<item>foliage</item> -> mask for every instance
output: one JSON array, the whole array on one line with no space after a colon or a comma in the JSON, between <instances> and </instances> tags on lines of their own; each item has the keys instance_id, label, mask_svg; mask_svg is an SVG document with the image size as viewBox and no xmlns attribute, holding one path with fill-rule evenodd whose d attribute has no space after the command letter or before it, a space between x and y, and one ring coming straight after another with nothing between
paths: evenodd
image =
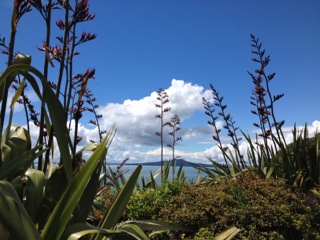
<instances>
[{"instance_id":1,"label":"foliage","mask_svg":"<svg viewBox=\"0 0 320 240\"><path fill-rule=\"evenodd\" d=\"M182 194L183 189L187 184L182 185L176 181L168 181L155 188L143 188L138 190L132 195L122 218L125 222L130 221L136 221L136 219L149 219L147 220L161 219L160 212L169 207L172 202L172 199ZM175 231L168 231L168 230L157 232L152 232L148 235L153 239L189 239L188 236L191 236L189 232L195 232L195 228L181 228L180 226L180 230L178 233L179 228L176 228ZM213 239L230 239L234 236L239 232L239 228L229 228L225 231L224 231L217 235L215 233ZM111 192L107 192L101 196L100 200L106 208L106 212L109 209L113 199L116 195ZM178 223L175 223L181 226L183 226Z\"/></svg>"},{"instance_id":2,"label":"foliage","mask_svg":"<svg viewBox=\"0 0 320 240\"><path fill-rule=\"evenodd\" d=\"M262 131L258 136L262 138L262 142L257 139L254 144L249 136L244 135L249 144L249 152L248 156L254 167L258 167L259 171L267 177L271 176L276 177L280 176L285 178L287 183L293 186L301 187L305 189L309 189L319 184L320 168L319 163L320 159L318 138L316 133L312 140L308 139L308 132L307 126L300 130L295 126L292 131L293 141L290 145L287 143L282 130L282 127L285 121L278 121L276 117L274 104L282 98L284 94L273 95L270 88L270 82L275 78L275 73L267 74L265 69L268 65L270 61L270 56L265 56L265 50L262 49L262 45L254 35L251 35L253 51L251 52L257 57L252 59L259 64L259 68L255 71L255 75L249 72L255 87L251 98L251 103L256 109L251 112L258 117L259 122L253 124Z\"/></svg>"},{"instance_id":3,"label":"foliage","mask_svg":"<svg viewBox=\"0 0 320 240\"><path fill-rule=\"evenodd\" d=\"M262 131L257 136L257 140L254 145L250 137L242 133L250 145L248 158L245 162L244 157L240 152L239 147L239 143L242 138L238 136L237 131L239 128L235 126L235 122L229 113L226 113L227 105L223 104L224 97L220 95L213 85L210 85L212 92L214 102L213 104L209 101L203 98L203 103L205 110L205 114L209 116L211 120L207 122L214 128L213 139L217 142L224 159L225 165L222 165L211 160L218 171L214 171L223 175L231 176L235 173L251 165L260 169L261 173L269 172L265 175L269 175L273 170L275 166L273 159L276 153L285 143L285 139L281 129L285 121L277 121L276 118L274 104L282 98L285 94L273 95L270 86L270 81L275 77L275 72L267 76L266 69L270 61L270 56L265 57L265 50L261 49L262 45L254 35L251 35L252 46L254 50L251 52L258 57L251 60L259 64L259 66L255 71L255 75L248 71L254 85L250 103L257 109L250 111L258 117L258 123L252 124ZM223 127L226 131L231 140L230 144L233 149L233 153L228 146L223 145L221 141L221 130L217 124L218 117L222 117L224 123ZM217 116L214 115L215 107L219 107L220 111ZM261 144L258 137L263 139ZM275 128L275 134L272 132ZM229 168L231 167L233 171Z\"/></svg>"},{"instance_id":4,"label":"foliage","mask_svg":"<svg viewBox=\"0 0 320 240\"><path fill-rule=\"evenodd\" d=\"M247 155L246 160L240 152L239 147L239 142L242 138L238 136L237 129L235 123L230 114L226 112L227 105L223 104L223 98L214 87L210 85L213 97L213 103L203 97L203 103L205 110L205 114L210 117L209 125L213 127L214 131L213 138L221 151L224 160L224 164L220 163L209 157L208 159L212 164L212 168L194 166L208 175L202 182L209 184L213 184L216 180L216 176L233 176L247 167L256 167L265 178L272 176L275 178L284 177L287 183L293 186L301 187L307 190L319 185L320 181L320 169L319 138L317 134L310 140L308 136L307 125L304 129L300 130L295 127L292 131L293 141L290 145L287 143L282 130L285 120L278 121L275 112L275 103L282 98L284 94L273 95L271 91L270 82L275 78L275 73L267 74L266 69L270 62L270 56L265 56L265 52L258 38L251 34L253 51L252 52L255 56L252 61L258 63L259 66L254 73L248 72L252 79L254 86L250 102L255 108L250 112L258 117L258 122L253 124L261 131L256 134L255 141L241 130L241 132L248 144ZM221 136L221 128L219 128L217 122L220 116L224 123L223 127L226 131L231 140L230 147L222 143ZM220 109L218 115L214 115L216 106ZM232 151L229 149L232 145Z\"/></svg>"},{"instance_id":5,"label":"foliage","mask_svg":"<svg viewBox=\"0 0 320 240\"><path fill-rule=\"evenodd\" d=\"M277 162L279 170L286 179L288 184L295 186L300 187L307 190L315 186L319 186L320 182L320 153L319 155L320 147L320 134L315 134L313 138L309 138L307 126L302 129L298 129L296 125L292 131L293 138L293 142L289 144L284 145L280 145L281 149L277 153ZM277 139L274 140L278 143Z\"/></svg>"},{"instance_id":6,"label":"foliage","mask_svg":"<svg viewBox=\"0 0 320 240\"><path fill-rule=\"evenodd\" d=\"M170 203L159 212L159 217L165 220L169 220L186 226L190 228L201 229L201 233L197 234L214 235L233 224L241 230L234 239L269 239L273 237L273 239L320 239L319 231L320 203L320 198L311 193L294 192L285 185L284 181L271 179L266 180L261 178L255 171L247 170L238 175L233 179L224 178L213 185L208 186L204 185L186 185L182 190L180 194L172 197ZM204 233L204 228L208 230Z\"/></svg>"},{"instance_id":7,"label":"foliage","mask_svg":"<svg viewBox=\"0 0 320 240\"><path fill-rule=\"evenodd\" d=\"M210 239L234 225L239 231L233 238L238 239L320 239L318 230L320 226L320 205L319 188L307 193L289 187L284 179L263 178L257 170L250 169L242 171L233 178L217 178L215 184L207 185L186 184L180 188L176 185L170 185L171 189L160 186L156 189L148 188L140 190L133 194L122 219L126 220L142 218L147 219L160 219L185 226L194 232L186 232L182 235L174 232L164 232L161 239Z\"/></svg>"},{"instance_id":8,"label":"foliage","mask_svg":"<svg viewBox=\"0 0 320 240\"><path fill-rule=\"evenodd\" d=\"M201 228L197 233L194 238L194 240L204 240L208 239L219 240L224 240L222 239L228 240L233 238L233 237L241 230L235 227L232 227L217 235L213 235L213 233L207 228Z\"/></svg>"},{"instance_id":9,"label":"foliage","mask_svg":"<svg viewBox=\"0 0 320 240\"><path fill-rule=\"evenodd\" d=\"M87 69L84 74L75 74L73 58L80 54L75 50L78 45L95 39L96 35L84 32L79 37L76 30L79 23L94 19L95 15L90 14L88 0L74 1L73 7L71 1L63 1L53 2L49 0L45 6L39 1L15 1L12 19L12 32L9 47L5 43L4 37L0 42L0 47L6 49L0 52L8 55L8 67L0 76L0 96L1 106L0 119L1 145L0 164L0 239L78 239L86 235L92 239L101 239L105 237L112 239L148 239L144 231L172 229L184 229L176 225L158 221L141 221L119 222L138 180L142 166L138 166L131 176L119 189L118 195L112 203L108 211L104 211L98 222L91 214L97 196L105 186L106 173L105 158L110 145L116 131L115 126L107 133L100 129L98 119L102 116L97 114L95 101L88 87L88 80L94 77L95 69ZM44 68L43 73L31 65L31 57L23 54L14 54L15 37L18 22L24 14L31 11L32 7L38 11L46 23L46 39L41 50L44 54ZM78 133L78 126L85 110L94 113L95 121L89 121L98 128L99 144L94 141L81 150L77 147L82 138ZM64 10L65 20L59 20L55 23L63 32L63 37L57 37L61 46L50 47L51 19L51 10ZM14 106L17 102L24 105L28 130L20 126L12 125ZM26 95L27 83L40 99L40 114L36 109ZM58 78L56 83L48 81L49 64L54 68L54 61L58 62ZM11 105L9 119L5 120L9 87L13 84L15 92ZM35 124L39 130L38 140L32 144L30 136L30 124ZM55 166L53 162L56 151L60 153L59 164ZM93 152L86 160L82 159L84 151ZM6 131L2 130L7 123ZM57 150L54 142L59 146Z\"/></svg>"},{"instance_id":10,"label":"foliage","mask_svg":"<svg viewBox=\"0 0 320 240\"><path fill-rule=\"evenodd\" d=\"M244 135L250 146L246 162L240 152L238 130L230 114L225 112L226 106L216 90L211 84L214 104L202 99L207 114L211 119L210 124L215 130L213 138L217 143L224 156L225 165L211 159L214 169L198 168L212 177L210 185L187 185L182 165L177 172L173 165L173 179L169 180L171 161L163 163L163 127L171 126L173 159L175 163L174 146L181 138L174 136L179 129L180 119L175 115L169 123L164 123L163 114L171 109L163 107L169 100L163 88L158 91L160 114L155 116L161 120L160 132L155 133L161 138L161 186L157 185L152 172L148 181L142 180L142 186L134 193L142 166L139 165L128 180L124 179L120 171L107 173L105 158L115 132L115 126L108 132L101 130L99 123L100 116L96 110L95 98L88 88L89 79L94 79L95 69L88 69L79 73L75 72L74 58L78 55L77 46L95 39L97 35L83 32L79 36L77 24L94 19L95 15L90 14L87 0L74 1L73 7L69 1L48 2L45 6L39 1L16 0L13 11L10 44L6 46L4 38L0 41L1 52L8 55L8 67L0 76L0 131L2 135L0 139L0 239L78 239L85 236L91 239L143 239L167 237L171 238L184 237L230 239L241 230L236 238L283 239L319 239L320 217L320 202L318 185L320 173L319 136L308 139L307 127L301 131L294 127L292 144L287 144L281 128L284 122L276 120L274 105L284 94L272 96L269 84L276 74L267 75L264 71L270 60L262 49L259 40L252 35L253 54L258 57L252 60L260 64L254 75L250 73L254 86L251 104L256 108L252 112L260 121L254 124L261 132L254 143L249 136ZM18 24L23 15L33 9L38 11L46 24L45 41L40 49L44 54L44 68L42 72L31 65L31 56L15 53L15 40ZM85 111L92 112L95 118L89 122L98 128L99 145L95 140L83 149L77 148L82 139L78 134L78 126ZM64 35L57 37L60 46L51 44L51 14L52 10L62 10L66 19L55 22ZM28 129L12 125L15 102L24 104ZM220 108L218 115L222 117L225 124L223 128L228 132L233 150L223 145L219 135L221 130L217 126L214 106ZM41 102L39 114L28 98L26 91L29 83ZM49 71L56 61L59 67L57 82L48 82ZM5 118L10 85L16 90L10 108L9 120ZM30 121L38 127L39 135L36 144L30 141ZM285 185L282 176L286 183L306 189L314 188L309 192L294 192ZM104 190L108 194L103 206L96 200ZM258 173L266 178L275 176L263 181L255 171L245 169L248 165L257 167ZM111 180L116 190L114 194L110 194L106 178ZM60 154L58 166L52 164L57 149ZM86 160L82 159L83 151L92 151L91 156ZM234 177L218 179L214 178L215 174ZM91 210L99 208L99 215ZM168 230L183 231L177 234ZM190 231L197 231L195 237ZM56 150L54 142L59 146Z\"/></svg>"},{"instance_id":11,"label":"foliage","mask_svg":"<svg viewBox=\"0 0 320 240\"><path fill-rule=\"evenodd\" d=\"M186 184L186 178L184 168L182 163L179 167L178 170L174 160L170 160L164 162L162 174L161 173L161 169L158 169L154 175L151 171L150 174L150 179L146 179L143 177L141 177L141 187L140 184L137 187L140 189L149 188L158 189L156 188L161 187L172 184L181 186L182 185ZM160 175L162 175L161 179L161 183L160 186L157 183L156 178ZM170 180L169 178L170 170L172 167L172 179Z\"/></svg>"},{"instance_id":12,"label":"foliage","mask_svg":"<svg viewBox=\"0 0 320 240\"><path fill-rule=\"evenodd\" d=\"M205 174L204 176L198 177L197 183L200 184L204 184L208 185L215 184L217 180L217 179L225 177L233 177L237 174L238 174L240 169L234 164L230 165L221 164L221 163L216 161L209 157L208 156L208 160L211 162L212 166L210 167L205 166L201 165L191 164L193 167L197 169L201 172Z\"/></svg>"},{"instance_id":13,"label":"foliage","mask_svg":"<svg viewBox=\"0 0 320 240\"><path fill-rule=\"evenodd\" d=\"M127 219L151 219L158 213L160 209L166 206L170 203L171 197L176 195L180 193L182 186L176 181L169 181L165 184L161 184L157 189L149 188L143 189L133 194L129 202L127 209Z\"/></svg>"},{"instance_id":14,"label":"foliage","mask_svg":"<svg viewBox=\"0 0 320 240\"><path fill-rule=\"evenodd\" d=\"M7 236L11 235L13 238L22 239L25 237L29 239L40 239L40 235L37 231L41 229L41 237L45 239L53 239L60 238L73 214L72 221L75 221L75 217L84 218L78 212L75 207L82 203L83 193L88 194L87 184L93 184L100 174L101 166L106 153L106 147L113 133L110 133L96 149L83 168L78 173L75 177L69 176L67 168L69 161L53 174L51 178L45 183L43 172L31 169L27 172L37 154L33 154L32 162L26 157L24 150L16 151L17 156L11 158L12 154L8 155L4 154L4 162L1 167L2 172L7 173L2 175L2 187L1 196L2 202L0 211L1 213L1 221ZM43 87L49 97L43 100L48 106L49 115L52 120L57 120L49 124L55 127L57 140L62 144L67 143L66 139L68 135L63 134L65 130L58 119L62 110L50 87L46 81L42 81ZM2 149L17 150L18 145L13 145L16 141L22 147L30 148L30 138L29 134L26 130L17 132L7 131L6 137L2 143ZM14 64L7 69L0 77L0 84L11 74L23 74L31 83L37 93L39 88L27 71L34 73L42 80L45 78L34 68L26 64ZM12 219L20 219L19 214L24 222L13 222L5 216L11 216L14 212L17 216ZM61 189L55 194L49 190L54 190L52 184ZM22 228L26 229L26 232L21 232L16 229ZM87 204L91 205L93 199L88 199ZM52 200L55 201L54 205L48 205ZM40 227L38 229L34 226L33 221ZM55 177L57 173L60 175L59 179ZM48 211L38 211L42 208ZM7 129L11 129L10 122ZM68 179L70 184L66 187ZM21 233L26 235L23 237L20 236ZM27 144L21 144L22 140ZM7 207L10 203L11 209ZM42 215L48 213L47 217ZM20 160L23 164L21 168ZM16 130L22 128L13 128ZM61 147L61 151L65 148ZM47 190L43 193L43 189ZM56 222L60 222L59 226Z\"/></svg>"}]
</instances>

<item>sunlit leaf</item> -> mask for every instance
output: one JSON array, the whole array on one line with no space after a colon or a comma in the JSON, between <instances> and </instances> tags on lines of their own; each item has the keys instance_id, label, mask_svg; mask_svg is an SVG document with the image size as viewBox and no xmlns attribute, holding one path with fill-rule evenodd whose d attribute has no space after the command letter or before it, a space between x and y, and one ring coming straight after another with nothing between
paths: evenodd
<instances>
[{"instance_id":1,"label":"sunlit leaf","mask_svg":"<svg viewBox=\"0 0 320 240\"><path fill-rule=\"evenodd\" d=\"M122 231L135 238L135 239L144 240L149 240L149 238L148 237L138 225L134 224L124 223L126 224L121 224L121 227L117 228L117 229Z\"/></svg>"},{"instance_id":2,"label":"sunlit leaf","mask_svg":"<svg viewBox=\"0 0 320 240\"><path fill-rule=\"evenodd\" d=\"M233 238L233 237L241 230L235 227L232 227L219 234L214 237L213 240L229 240Z\"/></svg>"}]
</instances>

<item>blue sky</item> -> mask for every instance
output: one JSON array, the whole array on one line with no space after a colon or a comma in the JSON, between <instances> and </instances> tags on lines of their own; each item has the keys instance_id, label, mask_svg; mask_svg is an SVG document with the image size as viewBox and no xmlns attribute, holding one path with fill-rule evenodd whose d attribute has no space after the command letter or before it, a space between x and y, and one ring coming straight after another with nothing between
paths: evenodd
<instances>
[{"instance_id":1,"label":"blue sky","mask_svg":"<svg viewBox=\"0 0 320 240\"><path fill-rule=\"evenodd\" d=\"M78 71L83 72L88 68L96 68L95 80L91 81L89 85L98 101L103 119L102 128L109 129L112 123L116 122L118 131L110 152L110 159L120 161L127 156L133 161L159 161L159 139L154 136L154 132L159 130L159 121L153 117L157 112L154 106L156 96L155 92L161 87L167 90L173 113L178 113L182 119L181 130L182 141L177 147L178 154L190 161L205 161L207 155L219 159L219 154L211 137L211 130L207 125L207 119L202 108L201 98L210 96L208 89L211 82L223 96L229 111L238 125L244 132L251 133L255 130L252 124L256 119L251 113L250 96L253 85L247 71L254 71L257 66L252 60L250 36L251 32L260 39L267 53L271 55L271 62L267 69L268 73L277 72L276 76L271 85L273 94L285 93L284 97L276 106L277 118L286 120L285 128L290 129L295 123L300 126L307 123L313 132L320 123L320 93L320 43L320 1L316 0L301 1L295 0L270 1L242 0L219 1L215 0L164 0L160 1L150 0L99 0L90 2L91 12L97 15L93 21L83 23L79 30L97 34L97 39L78 48L81 53L76 61ZM42 18L34 11L24 16L18 28L16 49L33 56L33 65L42 68L43 53L37 50L35 46L41 46L44 38ZM0 4L0 36L9 39L9 31L12 0L3 0ZM81 129L83 136L93 136L97 133L87 123L90 116L83 118ZM5 69L5 56L0 56L0 68ZM61 35L60 31L54 26L54 34ZM54 68L49 78L55 79Z\"/></svg>"}]
</instances>

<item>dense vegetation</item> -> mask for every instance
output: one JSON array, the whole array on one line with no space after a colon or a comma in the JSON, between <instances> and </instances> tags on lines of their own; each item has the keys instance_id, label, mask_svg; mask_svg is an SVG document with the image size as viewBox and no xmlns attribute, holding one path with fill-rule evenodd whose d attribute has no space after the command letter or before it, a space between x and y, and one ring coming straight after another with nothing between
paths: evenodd
<instances>
[{"instance_id":1,"label":"dense vegetation","mask_svg":"<svg viewBox=\"0 0 320 240\"><path fill-rule=\"evenodd\" d=\"M41 0L14 0L11 33L8 45L5 38L0 39L1 52L8 56L7 67L0 76L0 95L1 107L0 118L1 144L0 165L0 239L165 239L230 239L234 237L240 239L320 239L320 158L319 135L309 137L307 125L304 129L293 128L293 143L287 143L282 131L283 121L276 118L275 103L282 98L283 94L272 95L270 84L276 73L267 74L266 69L270 60L258 39L251 35L254 58L259 67L250 75L253 83L253 93L251 97L252 112L259 119L254 125L259 129L255 140L239 130L227 109L223 96L210 84L213 100L202 99L209 125L214 129L212 138L220 149L223 157L223 163L210 159L212 167L194 166L207 176L192 183L187 183L182 166L173 168L173 178L169 179L170 163L164 163L160 171L137 184L142 165L138 166L129 179L124 179L121 170L126 160L120 165L115 173L107 166L105 158L117 127L106 131L100 129L96 100L88 87L89 80L94 77L95 69L87 69L77 74L74 60L79 54L79 46L95 39L96 35L85 32L79 34L78 27L82 22L94 20L95 15L91 14L87 0L48 2L44 5ZM32 66L30 55L16 54L15 43L18 22L33 8L46 23L43 46L44 67L42 71ZM82 150L77 147L82 138L77 130L84 113L91 113L94 119L89 122L97 127L97 138ZM51 11L62 11L65 19L55 21L62 35L57 37L58 44L53 47L51 33ZM12 125L15 103L23 104L26 120L26 127ZM181 139L174 134L180 129L179 117L171 120L173 161L175 161L174 148L175 142ZM28 97L28 89L33 89L40 101L40 106L34 106ZM37 142L31 142L30 131L31 124L36 125L39 132ZM48 81L49 72L56 63L58 74L56 82ZM162 122L162 115L167 109L161 107L166 100L160 104L161 129L159 134L163 148L162 130L166 123ZM239 150L240 141L246 141L249 147L246 155ZM231 140L230 144L222 144L221 137L224 129ZM16 91L10 105L9 92L10 86ZM60 153L57 166L53 163L56 151ZM222 130L217 123L220 117L224 123ZM84 159L84 152L91 152L91 157ZM159 97L163 94L168 97L163 91L158 91ZM155 179L160 175L160 185ZM10 114L6 114L8 105Z\"/></svg>"},{"instance_id":2,"label":"dense vegetation","mask_svg":"<svg viewBox=\"0 0 320 240\"><path fill-rule=\"evenodd\" d=\"M315 192L306 193L288 186L283 179L276 180L271 177L267 180L258 175L257 170L247 170L233 178L226 178L218 180L216 184L210 185L187 184L178 188L177 183L170 183L157 189L147 189L134 193L128 205L124 219L160 219L180 224L194 230L194 232L182 234L167 234L173 239L192 239L211 239L218 233L231 226L237 226L241 230L234 239L320 239L320 196Z\"/></svg>"}]
</instances>

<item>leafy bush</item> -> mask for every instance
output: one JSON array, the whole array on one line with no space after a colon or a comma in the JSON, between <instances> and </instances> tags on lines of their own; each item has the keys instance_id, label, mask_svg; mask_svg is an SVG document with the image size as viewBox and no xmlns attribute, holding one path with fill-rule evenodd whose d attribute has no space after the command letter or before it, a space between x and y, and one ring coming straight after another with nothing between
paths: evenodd
<instances>
[{"instance_id":1,"label":"leafy bush","mask_svg":"<svg viewBox=\"0 0 320 240\"><path fill-rule=\"evenodd\" d=\"M232 225L242 229L234 239L320 239L320 235L318 229L320 229L320 198L311 193L293 192L292 189L285 185L284 180L262 179L254 170L248 170L240 174L235 178L222 179L215 185L208 186L190 185L184 187L179 195L173 196L170 203L161 209L159 215L163 220L167 220L196 229L201 229L197 236L210 235L214 235Z\"/></svg>"},{"instance_id":2,"label":"leafy bush","mask_svg":"<svg viewBox=\"0 0 320 240\"><path fill-rule=\"evenodd\" d=\"M167 182L162 184L162 185L155 189L151 188L148 188L138 191L134 194L132 196L128 204L126 214L126 218L131 219L156 219L157 214L161 209L166 207L171 202L171 198L179 194L182 186L180 182L174 181L167 181Z\"/></svg>"}]
</instances>

